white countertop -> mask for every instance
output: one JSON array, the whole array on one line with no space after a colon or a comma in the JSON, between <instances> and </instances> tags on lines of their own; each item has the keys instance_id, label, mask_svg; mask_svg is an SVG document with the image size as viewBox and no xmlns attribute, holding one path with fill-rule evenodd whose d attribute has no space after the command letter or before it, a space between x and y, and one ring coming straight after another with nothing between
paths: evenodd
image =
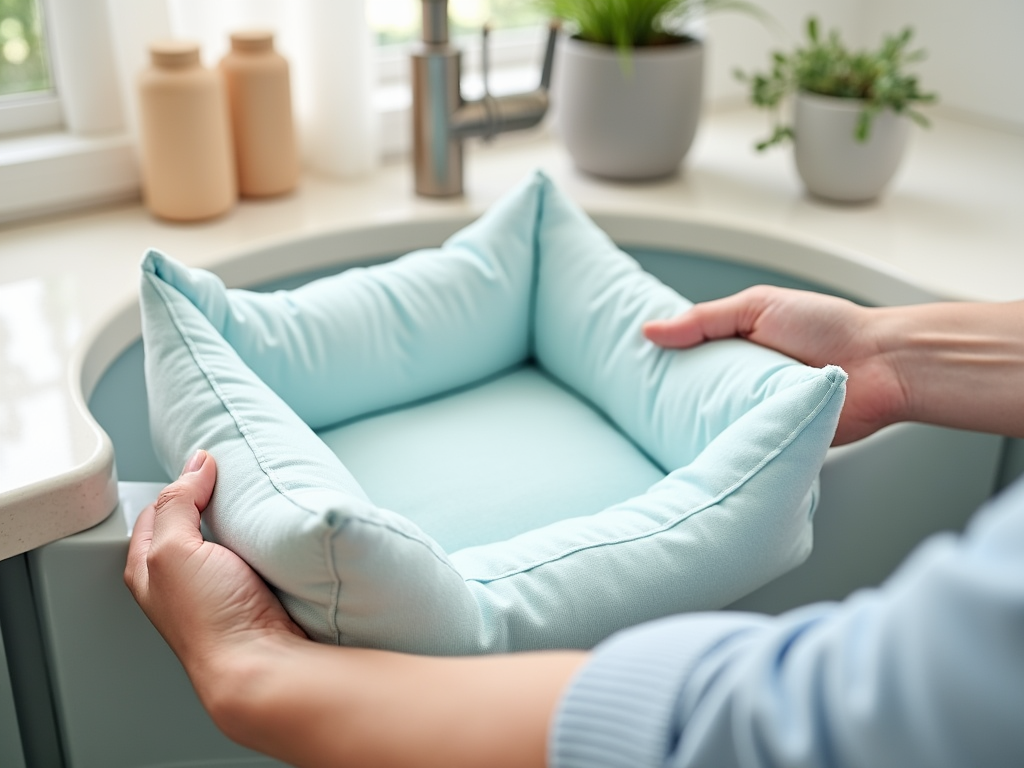
<instances>
[{"instance_id":1,"label":"white countertop","mask_svg":"<svg viewBox=\"0 0 1024 768\"><path fill-rule=\"evenodd\" d=\"M210 267L261 244L325 232L412 221L464 219L477 214L538 166L590 212L621 223L616 237L640 245L665 243L650 221L691 224L693 239L678 246L714 253L706 234L728 230L768 236L770 246L721 253L870 297L872 274L882 274L909 290L885 293L892 301L929 299L1006 300L1024 298L1024 137L939 117L930 131L915 130L907 158L885 197L878 203L854 207L833 205L809 198L803 192L788 149L757 155L751 145L767 131L765 116L742 110L706 116L680 176L649 184L614 184L581 176L558 143L540 133L501 137L491 145L473 145L466 154L466 196L448 202L414 197L410 169L403 163L390 163L363 181L336 182L306 177L297 193L275 201L246 201L220 220L196 225L172 225L155 220L137 203L0 228L0 557L9 556L95 524L113 508L115 500L110 443L85 412L84 401L101 371L86 353L115 317L120 336L107 334L103 365L137 336L138 263L146 247L158 247L190 265ZM717 237L718 251L729 251L728 238ZM623 217L644 221L630 226Z\"/></svg>"}]
</instances>

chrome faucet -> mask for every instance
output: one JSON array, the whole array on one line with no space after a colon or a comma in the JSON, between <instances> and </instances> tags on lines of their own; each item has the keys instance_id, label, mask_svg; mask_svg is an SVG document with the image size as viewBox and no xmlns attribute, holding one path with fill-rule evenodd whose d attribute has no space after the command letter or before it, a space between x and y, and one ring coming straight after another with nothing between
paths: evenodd
<instances>
[{"instance_id":1,"label":"chrome faucet","mask_svg":"<svg viewBox=\"0 0 1024 768\"><path fill-rule=\"evenodd\" d=\"M454 196L463 192L463 139L474 136L491 137L499 133L532 127L539 123L547 111L549 100L548 93L558 26L553 22L549 31L539 88L525 93L491 96L488 85L489 63L488 27L484 26L482 66L484 97L468 102L461 95L461 51L449 44L447 0L423 0L422 46L412 54L414 170L416 193L427 196Z\"/></svg>"}]
</instances>

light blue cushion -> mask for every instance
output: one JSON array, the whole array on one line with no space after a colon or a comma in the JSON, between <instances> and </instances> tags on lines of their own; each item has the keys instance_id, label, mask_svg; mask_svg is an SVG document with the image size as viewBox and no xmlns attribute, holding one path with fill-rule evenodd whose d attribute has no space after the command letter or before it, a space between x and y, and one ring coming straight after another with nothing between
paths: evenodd
<instances>
[{"instance_id":1,"label":"light blue cushion","mask_svg":"<svg viewBox=\"0 0 1024 768\"><path fill-rule=\"evenodd\" d=\"M143 262L142 307L151 425L158 456L172 476L198 447L207 448L219 461L219 482L204 518L209 534L241 555L273 585L293 617L316 640L442 654L590 646L620 627L672 612L721 607L801 562L809 552L817 476L843 404L846 376L839 368L813 369L741 340L718 342L687 351L663 351L642 339L641 323L683 312L690 304L641 269L539 173L442 246L369 269L353 269L293 291L268 295L225 289L219 279L150 251ZM498 503L481 497L532 475L528 464L494 468L486 483L452 486L446 509L442 485L420 482L430 471L395 468L398 491L367 494L329 445L376 488L387 488L387 440L402 441L401 427L428 417L445 424L447 409L480 407L489 399L502 406L564 412L566 431L595 446L592 463L601 475L623 473L583 487L577 462L555 501L538 501L527 488ZM359 432L378 443L382 465L359 466ZM454 415L451 436L440 436L430 461L442 463L461 426ZM524 451L498 451L493 463L520 461ZM538 487L557 485L557 468L538 475ZM387 496L405 515L383 508L374 496ZM527 423L506 442L529 441ZM559 451L538 427L537 445ZM432 498L415 509L418 488ZM587 514L595 500L617 502ZM436 531L445 549L412 519Z\"/></svg>"},{"instance_id":2,"label":"light blue cushion","mask_svg":"<svg viewBox=\"0 0 1024 768\"><path fill-rule=\"evenodd\" d=\"M411 519L447 552L503 540L565 518L592 515L622 500L640 495L666 474L595 409L535 366L527 365L457 392L318 432L321 438L347 467L375 503Z\"/></svg>"}]
</instances>

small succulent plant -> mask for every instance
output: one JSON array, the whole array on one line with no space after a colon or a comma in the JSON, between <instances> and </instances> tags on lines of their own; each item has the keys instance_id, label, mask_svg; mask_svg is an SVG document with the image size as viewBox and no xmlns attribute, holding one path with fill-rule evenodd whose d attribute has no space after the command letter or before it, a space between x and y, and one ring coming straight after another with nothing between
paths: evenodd
<instances>
[{"instance_id":1,"label":"small succulent plant","mask_svg":"<svg viewBox=\"0 0 1024 768\"><path fill-rule=\"evenodd\" d=\"M874 117L887 108L909 117L925 127L929 124L927 118L915 109L913 105L935 102L937 94L921 92L916 76L906 73L903 68L926 57L923 50L908 50L913 31L909 26L898 34L887 36L878 51L850 51L842 44L838 31L833 30L825 37L820 36L817 18L811 16L806 25L808 44L789 53L773 52L770 72L747 74L737 70L736 77L749 85L752 104L774 111L773 133L755 146L759 151L793 138L793 129L779 118L779 107L785 97L798 91L863 101L863 106L855 130L855 138L862 142L868 139Z\"/></svg>"}]
</instances>

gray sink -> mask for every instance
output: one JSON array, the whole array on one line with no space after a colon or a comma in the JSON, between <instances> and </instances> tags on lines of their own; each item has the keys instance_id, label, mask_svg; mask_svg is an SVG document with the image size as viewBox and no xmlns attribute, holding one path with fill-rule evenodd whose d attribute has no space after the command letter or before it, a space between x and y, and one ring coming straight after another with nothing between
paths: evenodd
<instances>
[{"instance_id":1,"label":"gray sink","mask_svg":"<svg viewBox=\"0 0 1024 768\"><path fill-rule=\"evenodd\" d=\"M100 525L35 549L25 557L30 583L19 596L13 586L0 602L31 601L41 629L35 636L28 620L12 631L4 622L5 639L19 646L24 671L11 674L25 741L59 743L67 766L122 768L274 765L222 738L204 714L180 666L131 599L121 580L129 529L139 510L167 480L150 446L137 305L121 312L86 354L82 386L92 415L112 441L122 503ZM1001 438L919 425L897 425L855 445L831 450L822 474L821 501L815 521L815 551L802 566L740 601L736 607L774 612L820 599L839 599L854 590L880 582L918 541L936 529L957 529L992 491L1001 445ZM650 271L694 301L719 297L760 282L822 290L866 303L910 303L933 298L891 275L848 264L834 255L744 232L627 218L597 217L598 221ZM433 246L465 222L453 220L330 234L235 255L218 270L228 284L266 289L286 288L345 267L376 262L419 246Z\"/></svg>"}]
</instances>

